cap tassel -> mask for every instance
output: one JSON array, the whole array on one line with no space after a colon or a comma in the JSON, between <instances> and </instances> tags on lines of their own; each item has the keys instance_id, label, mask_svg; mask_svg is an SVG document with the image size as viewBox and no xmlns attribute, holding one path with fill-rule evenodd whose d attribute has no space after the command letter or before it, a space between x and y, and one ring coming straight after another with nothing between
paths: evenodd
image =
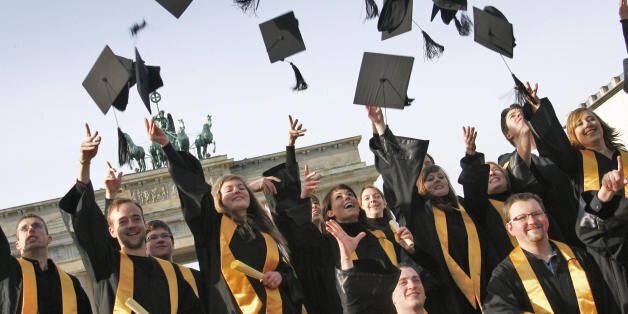
<instances>
[{"instance_id":1,"label":"cap tassel","mask_svg":"<svg viewBox=\"0 0 628 314\"><path fill-rule=\"evenodd\" d=\"M512 74L512 77L515 83L515 102L523 106L526 104L528 98L531 98L531 95L529 94L527 89L523 82L518 79L515 75L516 74Z\"/></svg>"},{"instance_id":2,"label":"cap tassel","mask_svg":"<svg viewBox=\"0 0 628 314\"><path fill-rule=\"evenodd\" d=\"M147 22L144 20L143 19L141 23L134 23L130 28L130 33L132 37L136 37L138 33L142 30L147 26Z\"/></svg>"},{"instance_id":3,"label":"cap tassel","mask_svg":"<svg viewBox=\"0 0 628 314\"><path fill-rule=\"evenodd\" d=\"M245 13L256 13L259 4L259 0L234 0L234 3Z\"/></svg>"},{"instance_id":4,"label":"cap tassel","mask_svg":"<svg viewBox=\"0 0 628 314\"><path fill-rule=\"evenodd\" d=\"M379 13L378 7L374 0L365 0L366 12L366 19L371 19L376 17L380 14Z\"/></svg>"},{"instance_id":5,"label":"cap tassel","mask_svg":"<svg viewBox=\"0 0 628 314\"><path fill-rule=\"evenodd\" d=\"M471 28L473 25L473 23L467 14L463 13L461 13L460 17L460 21L456 16L454 19L456 28L458 32L461 36L468 36L471 32Z\"/></svg>"},{"instance_id":6,"label":"cap tassel","mask_svg":"<svg viewBox=\"0 0 628 314\"><path fill-rule=\"evenodd\" d=\"M117 132L118 130L118 157L119 165L121 166L129 162L129 156L128 145L124 132L118 127Z\"/></svg>"},{"instance_id":7,"label":"cap tassel","mask_svg":"<svg viewBox=\"0 0 628 314\"><path fill-rule=\"evenodd\" d=\"M300 91L308 89L308 85L305 81L299 69L291 62L290 61L290 65L291 65L295 75L296 80L296 84L293 88L294 91Z\"/></svg>"},{"instance_id":8,"label":"cap tassel","mask_svg":"<svg viewBox=\"0 0 628 314\"><path fill-rule=\"evenodd\" d=\"M422 34L425 46L424 51L424 55L428 60L432 60L437 59L441 57L444 51L444 46L441 45L434 41L426 32L422 30Z\"/></svg>"}]
</instances>

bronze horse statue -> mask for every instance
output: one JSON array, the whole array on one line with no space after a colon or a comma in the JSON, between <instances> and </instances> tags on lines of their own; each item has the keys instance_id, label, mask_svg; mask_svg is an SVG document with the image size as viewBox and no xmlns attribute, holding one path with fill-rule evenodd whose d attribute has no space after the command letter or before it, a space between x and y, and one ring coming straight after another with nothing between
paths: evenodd
<instances>
[{"instance_id":1,"label":"bronze horse statue","mask_svg":"<svg viewBox=\"0 0 628 314\"><path fill-rule=\"evenodd\" d=\"M183 151L188 152L190 147L190 143L189 138L185 132L185 128L184 121L181 119L178 120L179 124L179 128L176 134L177 149L180 151Z\"/></svg>"},{"instance_id":2,"label":"bronze horse statue","mask_svg":"<svg viewBox=\"0 0 628 314\"><path fill-rule=\"evenodd\" d=\"M135 145L130 136L126 133L123 133L127 143L128 159L128 164L131 169L133 169L133 159L137 162L139 168L134 168L135 172L142 172L146 170L145 160L145 153L144 149L140 146Z\"/></svg>"},{"instance_id":3,"label":"bronze horse statue","mask_svg":"<svg viewBox=\"0 0 628 314\"><path fill-rule=\"evenodd\" d=\"M207 114L207 121L203 125L201 133L196 137L195 144L197 152L198 160L208 158L212 155L207 153L207 149L209 145L214 144L213 153L215 153L216 148L216 144L213 138L213 135L211 131L212 121L212 116Z\"/></svg>"}]
</instances>

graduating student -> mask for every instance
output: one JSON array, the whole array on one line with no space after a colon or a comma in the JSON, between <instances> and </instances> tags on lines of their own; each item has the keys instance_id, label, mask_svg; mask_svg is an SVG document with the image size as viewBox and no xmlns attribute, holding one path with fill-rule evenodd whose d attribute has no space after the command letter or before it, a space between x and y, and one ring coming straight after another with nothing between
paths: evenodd
<instances>
[{"instance_id":1,"label":"graduating student","mask_svg":"<svg viewBox=\"0 0 628 314\"><path fill-rule=\"evenodd\" d=\"M623 313L628 313L628 248L627 244L628 236L628 199L619 193L623 189L625 189L628 182L623 172L624 164L618 157L618 169L605 174L599 191L587 191L582 193L581 209L576 230L581 240L586 244L589 251L598 263L605 278Z\"/></svg>"},{"instance_id":2,"label":"graduating student","mask_svg":"<svg viewBox=\"0 0 628 314\"><path fill-rule=\"evenodd\" d=\"M400 275L396 286L393 292L393 302L397 314L423 314L428 312L424 308L426 297L421 277L417 271L412 267L408 265L400 265Z\"/></svg>"},{"instance_id":3,"label":"graduating student","mask_svg":"<svg viewBox=\"0 0 628 314\"><path fill-rule=\"evenodd\" d=\"M552 210L550 217L556 221L551 224L550 236L557 241L555 230L559 230L565 242L571 245L584 247L575 234L574 227L579 206L577 194L571 186L569 176L549 158L537 155L536 149L536 143L530 124L524 116L529 115L529 105L525 108L518 104L514 104L502 110L500 122L502 132L505 138L515 147L515 151L499 156L498 160L500 165L504 168L509 179L511 193L520 193L525 192L537 194L542 198L546 207Z\"/></svg>"},{"instance_id":4,"label":"graduating student","mask_svg":"<svg viewBox=\"0 0 628 314\"><path fill-rule=\"evenodd\" d=\"M394 191L398 203L391 207L400 220L405 220L406 225L415 237L415 261L439 279L443 285L443 289L435 291L427 290L428 299L426 307L429 312L442 311L448 313L481 313L481 301L491 272L497 261L492 243L485 238L484 232L466 210L464 205L456 196L444 171L439 166L432 166L422 169L423 161L429 142L408 138L396 137L385 124L380 107L367 107L370 118L378 132L370 143L371 149L375 155L375 165L385 181Z\"/></svg>"},{"instance_id":5,"label":"graduating student","mask_svg":"<svg viewBox=\"0 0 628 314\"><path fill-rule=\"evenodd\" d=\"M105 218L95 201L93 189L90 178L90 162L96 156L100 142L97 131L93 136L87 124L87 137L81 145L79 175L76 183L60 202L60 208L71 216L76 238L81 249L90 260L86 264L87 272L94 282L94 295L97 309L101 313L123 312L130 313L132 309L127 305L127 300L132 299L150 313L198 313L203 311L200 302L189 285L173 263L163 260L147 256L145 239L146 231L145 223L141 206L132 200L126 199L113 200ZM112 239L116 239L118 243L114 245Z\"/></svg>"},{"instance_id":6,"label":"graduating student","mask_svg":"<svg viewBox=\"0 0 628 314\"><path fill-rule=\"evenodd\" d=\"M549 223L542 202L538 196L529 193L513 194L505 203L505 208L509 221L506 227L509 233L516 237L520 246L514 249L495 269L488 286L484 307L485 313L519 313L523 312L544 313L617 313L617 306L594 260L583 250L549 239L547 232Z\"/></svg>"},{"instance_id":7,"label":"graduating student","mask_svg":"<svg viewBox=\"0 0 628 314\"><path fill-rule=\"evenodd\" d=\"M41 217L34 214L26 214L18 220L16 229L16 248L20 253L21 258L13 258L5 232L0 227L0 313L14 314L23 313L48 313L55 314L92 313L90 302L79 281L73 276L66 273L53 262L48 256L48 247L52 240L46 223Z\"/></svg>"},{"instance_id":8,"label":"graduating student","mask_svg":"<svg viewBox=\"0 0 628 314\"><path fill-rule=\"evenodd\" d=\"M497 252L499 260L504 258L518 245L515 237L508 234L505 225L507 221L504 209L504 202L513 192L510 177L504 169L494 162L484 162L484 154L477 151L475 142L477 135L474 127L463 127L463 133L466 149L465 155L460 162L462 169L458 182L463 185L465 202L468 206L471 215L475 217L487 233ZM549 233L552 239L563 241L562 234L557 228L550 225ZM528 148L527 153L528 160L531 154ZM520 176L521 179L528 180L524 177ZM525 173L530 176L530 171Z\"/></svg>"},{"instance_id":9,"label":"graduating student","mask_svg":"<svg viewBox=\"0 0 628 314\"><path fill-rule=\"evenodd\" d=\"M169 142L164 132L152 122L145 121L149 139L162 146L168 159L170 174L179 191L184 217L193 235L200 268L205 280L209 285L203 298L212 313L296 313L301 311L300 289L289 264L284 238L274 225L241 177L234 175L225 175L215 183L213 197L211 186L205 181L202 167L198 159L186 152L177 152ZM231 264L237 260L263 273L263 278L259 280L249 277L243 273L231 268Z\"/></svg>"}]
</instances>

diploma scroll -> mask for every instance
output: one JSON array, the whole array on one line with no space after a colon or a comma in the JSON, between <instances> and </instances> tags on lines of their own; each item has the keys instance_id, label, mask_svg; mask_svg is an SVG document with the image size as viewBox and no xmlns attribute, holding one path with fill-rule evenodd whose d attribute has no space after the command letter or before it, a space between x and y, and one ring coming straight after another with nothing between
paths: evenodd
<instances>
[{"instance_id":1,"label":"diploma scroll","mask_svg":"<svg viewBox=\"0 0 628 314\"><path fill-rule=\"evenodd\" d=\"M390 220L389 223L389 225L391 229L395 234L395 237L397 233L399 228L400 228L399 224L394 220ZM407 238L402 240L411 248L415 247L414 246L414 244L413 240Z\"/></svg>"},{"instance_id":2,"label":"diploma scroll","mask_svg":"<svg viewBox=\"0 0 628 314\"><path fill-rule=\"evenodd\" d=\"M150 314L146 309L141 306L138 302L131 298L128 298L124 304L134 312L138 314Z\"/></svg>"},{"instance_id":3,"label":"diploma scroll","mask_svg":"<svg viewBox=\"0 0 628 314\"><path fill-rule=\"evenodd\" d=\"M264 274L261 272L253 268L238 260L234 260L230 265L231 269L241 272L250 277L260 280L263 278Z\"/></svg>"}]
</instances>

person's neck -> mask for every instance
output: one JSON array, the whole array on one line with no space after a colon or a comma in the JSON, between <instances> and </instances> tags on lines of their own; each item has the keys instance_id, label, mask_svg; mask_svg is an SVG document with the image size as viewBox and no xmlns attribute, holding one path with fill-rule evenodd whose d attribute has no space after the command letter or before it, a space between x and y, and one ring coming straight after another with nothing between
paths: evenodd
<instances>
[{"instance_id":1,"label":"person's neck","mask_svg":"<svg viewBox=\"0 0 628 314\"><path fill-rule=\"evenodd\" d=\"M147 257L148 255L147 256L145 245L144 245L137 249L132 249L122 246L122 250L125 254L135 256L140 256Z\"/></svg>"},{"instance_id":2,"label":"person's neck","mask_svg":"<svg viewBox=\"0 0 628 314\"><path fill-rule=\"evenodd\" d=\"M528 252L532 254L536 257L546 262L551 258L552 254L552 248L550 244L549 240L545 239L540 241L534 242L523 241L519 241L521 248Z\"/></svg>"},{"instance_id":3,"label":"person's neck","mask_svg":"<svg viewBox=\"0 0 628 314\"><path fill-rule=\"evenodd\" d=\"M42 271L46 271L47 270L48 262L48 255L47 248L45 249L37 249L26 251L20 252L21 256L25 258L31 259L37 261Z\"/></svg>"},{"instance_id":4,"label":"person's neck","mask_svg":"<svg viewBox=\"0 0 628 314\"><path fill-rule=\"evenodd\" d=\"M378 209L371 209L369 210L365 210L365 213L367 217L372 219L381 218L383 217L383 210L381 211L376 210Z\"/></svg>"},{"instance_id":5,"label":"person's neck","mask_svg":"<svg viewBox=\"0 0 628 314\"><path fill-rule=\"evenodd\" d=\"M354 218L342 219L337 219L335 220L339 223L346 224L352 223L356 223L358 222L358 218L356 217Z\"/></svg>"},{"instance_id":6,"label":"person's neck","mask_svg":"<svg viewBox=\"0 0 628 314\"><path fill-rule=\"evenodd\" d=\"M402 309L398 310L397 314L421 314L425 313L425 310L423 306L420 307L411 309Z\"/></svg>"},{"instance_id":7,"label":"person's neck","mask_svg":"<svg viewBox=\"0 0 628 314\"><path fill-rule=\"evenodd\" d=\"M607 147L604 141L603 140L599 140L589 145L591 146L585 147L588 149L593 150L601 154L602 154L608 158L611 159L613 154L613 150Z\"/></svg>"}]
</instances>

